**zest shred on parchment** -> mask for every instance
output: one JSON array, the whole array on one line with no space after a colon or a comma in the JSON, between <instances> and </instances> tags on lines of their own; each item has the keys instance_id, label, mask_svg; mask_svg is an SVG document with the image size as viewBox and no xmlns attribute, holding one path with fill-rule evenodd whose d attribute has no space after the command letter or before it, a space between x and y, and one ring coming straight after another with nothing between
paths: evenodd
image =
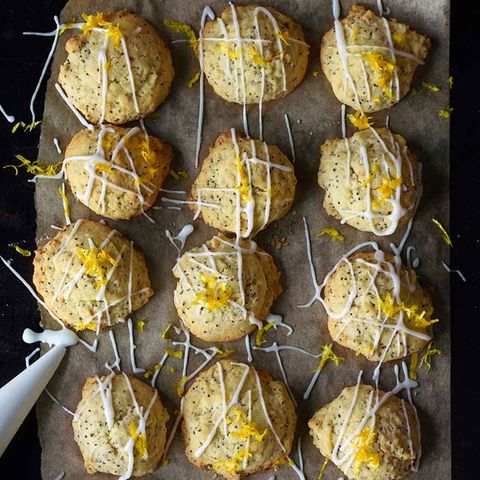
<instances>
[{"instance_id":1,"label":"zest shred on parchment","mask_svg":"<svg viewBox=\"0 0 480 480\"><path fill-rule=\"evenodd\" d=\"M156 363L149 369L144 373L144 377L147 379L148 379L152 378L155 373L156 372L162 368L162 366L160 363Z\"/></svg>"},{"instance_id":2,"label":"zest shred on parchment","mask_svg":"<svg viewBox=\"0 0 480 480\"><path fill-rule=\"evenodd\" d=\"M24 249L17 245L14 248L18 253L25 257L29 257L33 254L32 253L30 250Z\"/></svg>"},{"instance_id":3,"label":"zest shred on parchment","mask_svg":"<svg viewBox=\"0 0 480 480\"><path fill-rule=\"evenodd\" d=\"M205 290L197 293L195 299L195 304L202 303L211 311L225 307L229 302L233 292L227 281L220 281L215 277L203 274L201 274L201 279L205 287Z\"/></svg>"},{"instance_id":4,"label":"zest shred on parchment","mask_svg":"<svg viewBox=\"0 0 480 480\"><path fill-rule=\"evenodd\" d=\"M422 367L424 364L427 371L429 373L432 367L431 362L433 356L436 355L441 355L442 351L441 350L437 348L433 348L433 342L430 342L427 347L426 351L423 355L420 361L419 367Z\"/></svg>"},{"instance_id":5,"label":"zest shred on parchment","mask_svg":"<svg viewBox=\"0 0 480 480\"><path fill-rule=\"evenodd\" d=\"M62 198L62 201L65 217L66 218L68 222L70 218L70 207L69 200L62 187L58 187L58 192L61 198Z\"/></svg>"},{"instance_id":6,"label":"zest shred on parchment","mask_svg":"<svg viewBox=\"0 0 480 480\"><path fill-rule=\"evenodd\" d=\"M137 434L137 430L138 426L135 422L131 422L129 426L129 432L130 436L134 441L135 449L139 456L143 459L147 459L148 457L147 442L145 434L141 433Z\"/></svg>"},{"instance_id":7,"label":"zest shred on parchment","mask_svg":"<svg viewBox=\"0 0 480 480\"><path fill-rule=\"evenodd\" d=\"M422 83L423 87L429 90L434 93L438 92L441 90L438 86L426 81L422 81Z\"/></svg>"},{"instance_id":8,"label":"zest shred on parchment","mask_svg":"<svg viewBox=\"0 0 480 480\"><path fill-rule=\"evenodd\" d=\"M319 238L324 235L328 235L332 240L337 241L344 241L344 236L339 233L335 228L329 227L327 227L322 229L319 233L317 233L316 237Z\"/></svg>"},{"instance_id":9,"label":"zest shred on parchment","mask_svg":"<svg viewBox=\"0 0 480 480\"><path fill-rule=\"evenodd\" d=\"M171 340L170 334L170 330L171 330L173 326L172 323L169 323L161 335L162 339L169 341Z\"/></svg>"},{"instance_id":10,"label":"zest shred on parchment","mask_svg":"<svg viewBox=\"0 0 480 480\"><path fill-rule=\"evenodd\" d=\"M399 312L403 311L406 315L408 319L412 321L413 325L418 328L424 329L439 321L438 319L431 319L430 316L432 312L424 310L420 311L419 306L414 304L407 307L404 303L398 304L396 303L390 293L388 293L383 300L379 297L377 300L377 306L388 318L394 318Z\"/></svg>"},{"instance_id":11,"label":"zest shred on parchment","mask_svg":"<svg viewBox=\"0 0 480 480\"><path fill-rule=\"evenodd\" d=\"M324 475L325 470L329 462L329 459L327 458L326 457L319 472L318 477L317 475L317 480L322 480Z\"/></svg>"},{"instance_id":12,"label":"zest shred on parchment","mask_svg":"<svg viewBox=\"0 0 480 480\"><path fill-rule=\"evenodd\" d=\"M178 33L182 33L187 37L189 46L191 47L196 54L198 54L198 41L195 33L191 26L185 23L180 22L172 19L164 19L163 22L166 27Z\"/></svg>"},{"instance_id":13,"label":"zest shred on parchment","mask_svg":"<svg viewBox=\"0 0 480 480\"><path fill-rule=\"evenodd\" d=\"M417 380L417 374L418 356L418 352L413 352L411 356L411 358L409 370L409 375L412 380Z\"/></svg>"},{"instance_id":14,"label":"zest shred on parchment","mask_svg":"<svg viewBox=\"0 0 480 480\"><path fill-rule=\"evenodd\" d=\"M139 332L143 332L144 331L145 323L144 321L137 321L136 324L136 326Z\"/></svg>"},{"instance_id":15,"label":"zest shred on parchment","mask_svg":"<svg viewBox=\"0 0 480 480\"><path fill-rule=\"evenodd\" d=\"M450 237L446 230L441 223L437 219L433 218L432 217L432 221L437 227L440 231L443 239L445 242L449 247L453 247L453 245Z\"/></svg>"},{"instance_id":16,"label":"zest shred on parchment","mask_svg":"<svg viewBox=\"0 0 480 480\"><path fill-rule=\"evenodd\" d=\"M344 359L345 358L337 356L329 345L326 344L321 346L321 350L323 354L319 361L318 366L314 371L319 371L323 369L325 365L328 361L332 361L337 367Z\"/></svg>"},{"instance_id":17,"label":"zest shred on parchment","mask_svg":"<svg viewBox=\"0 0 480 480\"><path fill-rule=\"evenodd\" d=\"M168 355L178 359L182 359L183 357L183 352L184 351L167 348L166 350L165 348L165 353L168 354Z\"/></svg>"},{"instance_id":18,"label":"zest shred on parchment","mask_svg":"<svg viewBox=\"0 0 480 480\"><path fill-rule=\"evenodd\" d=\"M438 115L442 118L444 119L448 119L451 117L451 113L452 113L454 109L450 107L451 108L445 109L441 109L438 111Z\"/></svg>"},{"instance_id":19,"label":"zest shred on parchment","mask_svg":"<svg viewBox=\"0 0 480 480\"><path fill-rule=\"evenodd\" d=\"M395 64L385 59L381 53L367 52L362 54L362 57L367 61L369 65L377 74L375 80L382 89L387 97L392 98L393 94L392 90L391 83L394 77L395 68Z\"/></svg>"},{"instance_id":20,"label":"zest shred on parchment","mask_svg":"<svg viewBox=\"0 0 480 480\"><path fill-rule=\"evenodd\" d=\"M41 120L39 121L35 121L28 124L22 121L17 122L12 128L12 133L15 133L18 129L20 126L26 132L30 132L38 126L42 121Z\"/></svg>"},{"instance_id":21,"label":"zest shred on parchment","mask_svg":"<svg viewBox=\"0 0 480 480\"><path fill-rule=\"evenodd\" d=\"M161 461L161 465L164 467L168 466L170 462L171 461L167 458L163 458Z\"/></svg>"},{"instance_id":22,"label":"zest shred on parchment","mask_svg":"<svg viewBox=\"0 0 480 480\"><path fill-rule=\"evenodd\" d=\"M181 397L183 396L184 392L185 384L188 379L188 377L186 376L182 376L178 382L176 383L175 384L177 391L178 396Z\"/></svg>"},{"instance_id":23,"label":"zest shred on parchment","mask_svg":"<svg viewBox=\"0 0 480 480\"><path fill-rule=\"evenodd\" d=\"M252 421L248 419L247 413L242 410L236 407L232 407L229 412L233 413L234 417L233 419L229 417L226 418L227 425L238 425L241 427L237 430L235 430L228 432L233 436L243 440L245 440L251 437L258 441L262 441L267 433L267 429L266 427L262 433Z\"/></svg>"},{"instance_id":24,"label":"zest shred on parchment","mask_svg":"<svg viewBox=\"0 0 480 480\"><path fill-rule=\"evenodd\" d=\"M233 349L224 349L223 346L215 346L213 347L219 357L222 357L227 356L234 353L236 351Z\"/></svg>"},{"instance_id":25,"label":"zest shred on parchment","mask_svg":"<svg viewBox=\"0 0 480 480\"><path fill-rule=\"evenodd\" d=\"M358 434L350 445L356 450L354 456L354 469L357 474L360 470L361 463L363 463L372 468L377 468L380 466L381 460L380 454L372 449L372 446L376 440L377 434L369 428L367 426Z\"/></svg>"},{"instance_id":26,"label":"zest shred on parchment","mask_svg":"<svg viewBox=\"0 0 480 480\"><path fill-rule=\"evenodd\" d=\"M450 91L453 87L454 81L453 76L449 76L448 79L448 84Z\"/></svg>"},{"instance_id":27,"label":"zest shred on parchment","mask_svg":"<svg viewBox=\"0 0 480 480\"><path fill-rule=\"evenodd\" d=\"M265 336L266 334L275 324L274 322L269 322L264 325L258 327L256 334L255 341L256 346L259 347L265 344L266 342Z\"/></svg>"},{"instance_id":28,"label":"zest shred on parchment","mask_svg":"<svg viewBox=\"0 0 480 480\"><path fill-rule=\"evenodd\" d=\"M55 176L60 170L62 161L55 164L44 165L46 166L39 165L39 160L32 161L27 159L22 154L18 154L14 157L21 162L17 165L6 165L2 168L10 168L14 169L14 174L18 176L19 168L25 168L26 171L31 174L36 175Z\"/></svg>"},{"instance_id":29,"label":"zest shred on parchment","mask_svg":"<svg viewBox=\"0 0 480 480\"><path fill-rule=\"evenodd\" d=\"M173 171L175 170L170 170L169 173L170 177L171 176L177 181L181 178L188 178L188 172L185 170L180 170L177 172Z\"/></svg>"},{"instance_id":30,"label":"zest shred on parchment","mask_svg":"<svg viewBox=\"0 0 480 480\"><path fill-rule=\"evenodd\" d=\"M200 77L200 71L197 71L192 77L189 81L187 85L190 89L197 83Z\"/></svg>"},{"instance_id":31,"label":"zest shred on parchment","mask_svg":"<svg viewBox=\"0 0 480 480\"><path fill-rule=\"evenodd\" d=\"M96 247L85 249L77 248L76 253L82 262L85 268L85 272L87 275L91 275L97 278L97 288L107 284L107 275L111 267L115 266L119 263L114 259L103 249L99 249Z\"/></svg>"},{"instance_id":32,"label":"zest shred on parchment","mask_svg":"<svg viewBox=\"0 0 480 480\"><path fill-rule=\"evenodd\" d=\"M353 114L348 114L347 117L352 124L359 130L364 130L368 128L373 125L373 122L371 121L371 117L367 117L363 112L357 111Z\"/></svg>"},{"instance_id":33,"label":"zest shred on parchment","mask_svg":"<svg viewBox=\"0 0 480 480\"><path fill-rule=\"evenodd\" d=\"M212 468L216 470L223 470L233 474L242 469L243 459L252 457L252 454L245 449L235 454L231 459L215 462L212 464Z\"/></svg>"},{"instance_id":34,"label":"zest shred on parchment","mask_svg":"<svg viewBox=\"0 0 480 480\"><path fill-rule=\"evenodd\" d=\"M86 35L90 33L94 28L101 28L105 30L105 35L112 39L115 48L119 48L123 34L120 29L118 24L115 25L111 22L105 20L103 11L93 15L82 14L82 17L85 23L82 27L82 32Z\"/></svg>"}]
</instances>

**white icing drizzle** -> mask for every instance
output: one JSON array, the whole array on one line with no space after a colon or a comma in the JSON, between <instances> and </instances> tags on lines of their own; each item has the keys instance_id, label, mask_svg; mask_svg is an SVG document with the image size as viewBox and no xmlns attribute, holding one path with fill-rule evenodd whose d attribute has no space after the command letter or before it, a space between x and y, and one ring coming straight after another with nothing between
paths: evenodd
<instances>
[{"instance_id":1,"label":"white icing drizzle","mask_svg":"<svg viewBox=\"0 0 480 480\"><path fill-rule=\"evenodd\" d=\"M159 368L155 369L155 371L152 377L151 381L151 385L154 389L155 388L155 384L159 374L161 370L169 356L169 354L165 352L162 358L158 364Z\"/></svg>"},{"instance_id":2,"label":"white icing drizzle","mask_svg":"<svg viewBox=\"0 0 480 480\"><path fill-rule=\"evenodd\" d=\"M26 368L29 368L30 364L30 361L33 356L40 351L40 348L38 347L32 351L29 355L25 357L25 362Z\"/></svg>"},{"instance_id":3,"label":"white icing drizzle","mask_svg":"<svg viewBox=\"0 0 480 480\"><path fill-rule=\"evenodd\" d=\"M446 271L450 273L454 273L458 275L460 277L463 282L467 282L467 280L463 273L460 270L456 269L451 269L444 261L441 262Z\"/></svg>"},{"instance_id":4,"label":"white icing drizzle","mask_svg":"<svg viewBox=\"0 0 480 480\"><path fill-rule=\"evenodd\" d=\"M306 400L308 399L317 381L319 376L324 368L319 366L316 370L308 386L303 395L303 399ZM326 350L323 350L321 357L322 359L326 354ZM331 349L332 345L331 343L327 346Z\"/></svg>"},{"instance_id":5,"label":"white icing drizzle","mask_svg":"<svg viewBox=\"0 0 480 480\"><path fill-rule=\"evenodd\" d=\"M59 401L46 387L44 390L45 392L53 402L68 414L72 416L72 417L76 417L75 416L74 412L73 412L65 406L59 402Z\"/></svg>"},{"instance_id":6,"label":"white icing drizzle","mask_svg":"<svg viewBox=\"0 0 480 480\"><path fill-rule=\"evenodd\" d=\"M72 111L76 117L84 127L85 127L91 131L95 130L94 129L93 125L88 122L79 112L68 98L67 96L61 87L59 83L55 83L55 88L61 97L67 105Z\"/></svg>"},{"instance_id":7,"label":"white icing drizzle","mask_svg":"<svg viewBox=\"0 0 480 480\"><path fill-rule=\"evenodd\" d=\"M63 209L65 217L65 223L67 226L72 224L70 223L72 223L69 215L68 206L66 198L65 185L63 182L60 188L63 194L62 197L62 201Z\"/></svg>"},{"instance_id":8,"label":"white icing drizzle","mask_svg":"<svg viewBox=\"0 0 480 480\"><path fill-rule=\"evenodd\" d=\"M290 124L289 118L287 113L285 113L284 116L285 123L289 142L292 160L293 163L297 162L296 161L295 146L293 137Z\"/></svg>"},{"instance_id":9,"label":"white icing drizzle","mask_svg":"<svg viewBox=\"0 0 480 480\"><path fill-rule=\"evenodd\" d=\"M62 480L64 478L65 472L62 471L54 480Z\"/></svg>"},{"instance_id":10,"label":"white icing drizzle","mask_svg":"<svg viewBox=\"0 0 480 480\"><path fill-rule=\"evenodd\" d=\"M116 368L120 370L121 363L121 359L119 355L117 346L113 330L109 330L109 336L114 354L115 355L115 359L114 363L110 364L106 364L107 368L111 370L111 369Z\"/></svg>"},{"instance_id":11,"label":"white icing drizzle","mask_svg":"<svg viewBox=\"0 0 480 480\"><path fill-rule=\"evenodd\" d=\"M55 138L54 137L53 142L58 154L61 154L62 152L61 148L60 147L59 142L57 138Z\"/></svg>"},{"instance_id":12,"label":"white icing drizzle","mask_svg":"<svg viewBox=\"0 0 480 480\"><path fill-rule=\"evenodd\" d=\"M245 335L244 339L245 343L245 347L247 356L247 360L250 364L253 360L253 356L252 356L250 340L250 335Z\"/></svg>"},{"instance_id":13,"label":"white icing drizzle","mask_svg":"<svg viewBox=\"0 0 480 480\"><path fill-rule=\"evenodd\" d=\"M37 342L41 342L49 344L50 346L61 345L65 347L72 346L77 344L79 339L77 335L72 331L64 327L59 330L45 330L39 333L35 332L28 328L24 330L22 337L23 341L29 344Z\"/></svg>"},{"instance_id":14,"label":"white icing drizzle","mask_svg":"<svg viewBox=\"0 0 480 480\"><path fill-rule=\"evenodd\" d=\"M0 106L0 111L8 122L11 123L12 123L15 121L15 117L12 115L7 114L7 113L2 106L1 104Z\"/></svg>"},{"instance_id":15,"label":"white icing drizzle","mask_svg":"<svg viewBox=\"0 0 480 480\"><path fill-rule=\"evenodd\" d=\"M187 224L181 229L177 235L173 236L169 230L166 230L165 233L166 236L172 245L173 245L177 252L177 259L179 258L184 248L189 235L193 233L194 229L193 225Z\"/></svg>"},{"instance_id":16,"label":"white icing drizzle","mask_svg":"<svg viewBox=\"0 0 480 480\"><path fill-rule=\"evenodd\" d=\"M145 372L145 369L136 366L135 353L136 346L134 342L133 329L133 324L131 319L129 318L127 321L129 335L130 355L131 368L134 373L138 373Z\"/></svg>"}]
</instances>

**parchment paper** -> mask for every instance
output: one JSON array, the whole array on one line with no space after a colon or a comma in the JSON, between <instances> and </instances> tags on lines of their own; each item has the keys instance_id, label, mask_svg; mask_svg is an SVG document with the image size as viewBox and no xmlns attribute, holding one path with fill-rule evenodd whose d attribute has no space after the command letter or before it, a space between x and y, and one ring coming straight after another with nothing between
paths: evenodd
<instances>
[{"instance_id":1,"label":"parchment paper","mask_svg":"<svg viewBox=\"0 0 480 480\"><path fill-rule=\"evenodd\" d=\"M296 146L297 160L295 167L298 184L295 204L288 216L256 237L260 245L273 254L283 273L284 293L272 308L296 329L288 338L283 330L269 332L268 341L299 346L317 354L321 345L331 341L326 326L326 314L318 301L310 309L300 310L296 305L307 302L314 293L307 263L302 216L307 216L310 227L314 257L319 283L341 254L361 241L374 238L329 218L321 206L321 193L316 181L320 146L326 138L340 136L340 105L323 75L314 76L313 72L320 71L319 48L321 37L333 24L330 0L268 1L303 25L307 42L311 45L309 68L303 83L286 98L264 106L265 141L279 145L286 154L290 152L283 116L288 111ZM449 293L448 273L442 267L441 260L448 262L448 250L430 219L435 216L447 224L449 209L449 122L438 117L438 109L448 107L449 0L412 1L408 0L389 0L393 16L432 38L433 48L416 78L417 94L409 96L389 111L391 128L406 137L410 146L424 166L423 178L425 189L408 243L415 246L421 259L419 275L422 282L431 287L436 313L441 321L435 328L435 342L444 355L435 358L432 373L419 372L420 387L415 396L421 419L424 454L419 473L412 475L416 479L446 479L451 477L450 450L450 378ZM141 217L125 222L106 222L132 239L145 253L155 293L150 302L132 317L146 322L144 333L136 332L137 364L147 369L161 358L166 345L160 336L168 322L179 323L173 304L174 279L171 271L177 254L164 235L166 227L176 234L184 224L192 222L192 213L186 208L181 212L165 208L154 212L156 225ZM183 43L171 45L176 73L172 90L165 103L146 122L149 131L171 143L175 150L173 169L187 169L190 178L177 182L170 178L164 188L187 189L197 174L194 164L198 87L187 89L187 83L198 68L191 50ZM331 365L323 371L308 402L301 399L317 362L294 352L282 352L287 375L298 402L298 432L302 439L307 479L315 478L324 459L312 444L306 423L318 408L335 398L345 386L355 384L359 369L365 369L364 380L370 381L374 365L335 344L335 350L347 360L337 368ZM67 480L87 478L80 453L73 439L70 418L44 394L38 403L39 434L42 446L42 479L52 480L63 470ZM167 41L182 37L164 28L162 18L171 18L190 23L197 31L205 0L174 1L143 0L71 0L62 12L61 21L69 21L82 13L127 8L149 20ZM114 360L107 332L101 332L98 352L94 354L80 345L70 348L49 389L63 404L74 410L80 398L81 388L87 376L106 373L104 362ZM39 155L43 162L56 162L62 159L54 147L53 138L57 137L63 150L81 126L53 88L65 56L64 46L70 32L60 37L47 90ZM242 130L241 106L227 103L215 95L206 82L206 107L202 157L219 133L233 127ZM56 235L50 224L63 225L64 219L56 181L39 180L36 193L38 242ZM211 479L214 472L199 471L186 460L182 437L178 433L168 455L171 463L145 478L180 479L188 478ZM156 384L172 418L180 403L173 383L180 378L181 360L170 359ZM127 324L114 327L124 370L130 373ZM254 353L254 365L281 379L274 354ZM199 220L194 233L187 242L187 248L198 246L215 234ZM334 226L345 236L345 242L333 242L325 236L318 240L314 235L325 226ZM83 218L98 219L69 194L73 219ZM381 388L391 388L394 383L393 364L388 364L382 369ZM434 94L421 88L421 80L428 80L442 87L441 92ZM232 344L237 360L246 361L243 340ZM256 106L250 106L249 115L252 136L257 134ZM284 237L289 246L277 250L268 242L273 237ZM340 478L341 472L330 463L324 476L327 480ZM293 470L285 466L276 476L282 479L297 479ZM391 240L399 241L401 235L377 240L386 250ZM218 15L227 4L216 0L210 3ZM384 112L374 116L376 125L382 125L386 118ZM376 2L369 0L362 3L376 9ZM344 14L352 2L343 0ZM254 476L265 480L272 472ZM178 372L171 374L168 366L175 366ZM98 473L96 478L113 478ZM190 369L198 364L191 358ZM44 316L44 323L52 325L51 321ZM40 38L31 41L50 41Z\"/></svg>"}]
</instances>

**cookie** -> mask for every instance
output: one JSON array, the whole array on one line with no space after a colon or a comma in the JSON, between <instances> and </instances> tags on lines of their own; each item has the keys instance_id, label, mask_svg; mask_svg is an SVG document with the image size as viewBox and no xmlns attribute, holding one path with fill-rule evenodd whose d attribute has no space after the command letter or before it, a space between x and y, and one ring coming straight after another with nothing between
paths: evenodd
<instances>
[{"instance_id":1,"label":"cookie","mask_svg":"<svg viewBox=\"0 0 480 480\"><path fill-rule=\"evenodd\" d=\"M65 152L64 170L73 193L77 199L99 215L116 220L126 219L143 214L154 204L160 189L168 173L173 153L170 145L155 137L149 136L138 127L126 128L102 125L93 131L84 128L74 136Z\"/></svg>"},{"instance_id":2,"label":"cookie","mask_svg":"<svg viewBox=\"0 0 480 480\"><path fill-rule=\"evenodd\" d=\"M106 377L88 377L82 390L82 398L77 407L72 424L75 439L83 456L85 468L88 474L100 472L118 476L126 475L122 478L138 477L152 472L156 469L165 449L167 426L169 416L167 410L163 406L156 390L143 382L122 372L118 374L112 373Z\"/></svg>"},{"instance_id":3,"label":"cookie","mask_svg":"<svg viewBox=\"0 0 480 480\"><path fill-rule=\"evenodd\" d=\"M337 398L317 411L308 423L314 444L327 459L331 461L351 480L400 480L417 469L421 453L420 438L420 427L416 411L410 403L391 394L378 390L368 385L358 384L357 387L346 387ZM373 413L375 407L379 409Z\"/></svg>"},{"instance_id":4,"label":"cookie","mask_svg":"<svg viewBox=\"0 0 480 480\"><path fill-rule=\"evenodd\" d=\"M416 68L423 64L431 44L429 38L412 30L408 26L393 19L378 17L376 13L359 5L354 5L346 17L335 23L335 27L328 31L324 36L321 43L320 58L323 71L339 101L363 112L377 112L395 105L409 92Z\"/></svg>"},{"instance_id":5,"label":"cookie","mask_svg":"<svg viewBox=\"0 0 480 480\"><path fill-rule=\"evenodd\" d=\"M191 462L201 468L208 468L228 479L237 480L247 475L266 470L281 462L288 456L293 442L297 418L294 405L284 383L272 380L267 374L257 371L250 365L222 360L197 376L184 397L182 431L186 447L186 455Z\"/></svg>"},{"instance_id":6,"label":"cookie","mask_svg":"<svg viewBox=\"0 0 480 480\"><path fill-rule=\"evenodd\" d=\"M219 342L236 340L252 332L267 318L273 301L281 294L280 273L271 256L262 250L252 241L243 240L237 245L234 239L219 235L200 247L190 250L179 259L173 270L177 283L174 295L174 301L179 316L186 327L197 337L209 342Z\"/></svg>"},{"instance_id":7,"label":"cookie","mask_svg":"<svg viewBox=\"0 0 480 480\"><path fill-rule=\"evenodd\" d=\"M53 238L37 249L35 253L33 281L37 290L50 310L63 322L78 331L87 329L95 331L124 321L134 311L144 305L153 294L143 254L134 247L132 242L117 231L103 224L87 220L79 220L74 224L66 227Z\"/></svg>"},{"instance_id":8,"label":"cookie","mask_svg":"<svg viewBox=\"0 0 480 480\"><path fill-rule=\"evenodd\" d=\"M422 193L421 166L408 148L405 140L401 135L395 134L386 128L369 128L357 132L349 138L328 139L321 147L321 157L318 175L318 182L321 188L325 190L323 205L328 214L359 230L370 232L380 236L393 234L399 226L407 223L414 215Z\"/></svg>"},{"instance_id":9,"label":"cookie","mask_svg":"<svg viewBox=\"0 0 480 480\"><path fill-rule=\"evenodd\" d=\"M154 112L168 94L174 74L170 52L153 27L143 19L125 10L106 13L98 13L94 15L83 15L84 22L79 33L75 33L66 43L67 58L60 68L58 80L69 100L92 124L103 123L121 124L145 117Z\"/></svg>"},{"instance_id":10,"label":"cookie","mask_svg":"<svg viewBox=\"0 0 480 480\"><path fill-rule=\"evenodd\" d=\"M377 250L377 252L358 253L348 258L343 257L328 275L325 282L323 292L323 300L328 316L328 329L334 341L364 356L371 361L388 361L402 358L423 349L431 340L431 325L439 320L432 319L433 309L430 297L418 282L414 271L404 266L397 265L393 256Z\"/></svg>"},{"instance_id":11,"label":"cookie","mask_svg":"<svg viewBox=\"0 0 480 480\"><path fill-rule=\"evenodd\" d=\"M232 232L244 238L250 237L274 221L286 215L294 201L296 181L293 166L279 148L256 139L247 139L232 128L231 132L221 134L210 149L208 156L204 160L199 175L192 186L192 209L196 211L195 218L200 215L207 224L221 231Z\"/></svg>"},{"instance_id":12,"label":"cookie","mask_svg":"<svg viewBox=\"0 0 480 480\"><path fill-rule=\"evenodd\" d=\"M202 63L205 76L217 95L228 101L243 104L261 103L283 97L297 87L304 77L308 63L309 46L305 43L302 27L288 17L272 7L264 7L256 4L241 6L230 4L217 19L207 22L202 31Z\"/></svg>"}]
</instances>

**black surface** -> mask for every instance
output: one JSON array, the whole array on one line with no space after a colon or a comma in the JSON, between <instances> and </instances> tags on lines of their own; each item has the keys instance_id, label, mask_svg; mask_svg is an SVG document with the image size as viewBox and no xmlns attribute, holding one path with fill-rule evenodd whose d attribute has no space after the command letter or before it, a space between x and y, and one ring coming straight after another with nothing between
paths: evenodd
<instances>
[{"instance_id":1,"label":"black surface","mask_svg":"<svg viewBox=\"0 0 480 480\"><path fill-rule=\"evenodd\" d=\"M455 81L452 93L453 114L451 124L452 141L451 184L451 232L454 243L451 265L462 270L469 282L463 283L456 275L452 276L452 402L454 478L459 480L478 478L473 472L478 472L478 448L480 381L477 352L479 348L480 246L480 209L479 205L480 183L480 38L478 23L480 16L480 4L469 2L470 6L466 9L466 2L452 2L452 32L451 71ZM2 6L0 39L0 103L19 120L29 121L28 103L50 46L50 40L36 37L22 37L23 30L46 31L53 29L53 15L58 13L65 2L61 0L16 0ZM0 386L24 368L24 357L32 351L32 346L25 345L20 339L24 328L38 325L39 318L35 301L4 267L0 265ZM33 200L34 187L23 174L15 177L9 169L0 171L0 255L15 259L15 267L29 280L32 274L31 259L21 258L8 244L19 241L24 248L34 250L35 214ZM0 461L0 479L39 479L40 457L35 415L31 413ZM28 158L35 159L39 132L11 134L8 123L0 117L0 160L3 165L12 163L14 153L21 153ZM39 119L43 110L44 84L37 98L36 109ZM431 401L440 402L440 398Z\"/></svg>"}]
</instances>

